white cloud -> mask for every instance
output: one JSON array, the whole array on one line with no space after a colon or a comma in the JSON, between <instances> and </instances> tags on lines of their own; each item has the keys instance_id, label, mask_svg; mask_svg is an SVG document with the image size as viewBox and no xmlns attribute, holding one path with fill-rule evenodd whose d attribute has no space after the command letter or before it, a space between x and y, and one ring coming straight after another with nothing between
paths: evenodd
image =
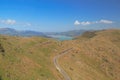
<instances>
[{"instance_id":1,"label":"white cloud","mask_svg":"<svg viewBox=\"0 0 120 80\"><path fill-rule=\"evenodd\" d=\"M74 25L80 25L80 23L77 19L74 23Z\"/></svg>"},{"instance_id":2,"label":"white cloud","mask_svg":"<svg viewBox=\"0 0 120 80\"><path fill-rule=\"evenodd\" d=\"M110 24L115 23L113 21L101 19L102 20L96 21L92 21L94 22L89 21L85 21L81 22L77 20L74 22L74 25L86 25L95 24L99 24L97 23L102 24Z\"/></svg>"},{"instance_id":3,"label":"white cloud","mask_svg":"<svg viewBox=\"0 0 120 80\"><path fill-rule=\"evenodd\" d=\"M88 25L93 24L91 22L87 21L85 22L81 22L81 25Z\"/></svg>"},{"instance_id":4,"label":"white cloud","mask_svg":"<svg viewBox=\"0 0 120 80\"><path fill-rule=\"evenodd\" d=\"M33 25L30 23L22 23L19 25L25 26L23 27L28 27Z\"/></svg>"},{"instance_id":5,"label":"white cloud","mask_svg":"<svg viewBox=\"0 0 120 80\"><path fill-rule=\"evenodd\" d=\"M32 26L32 24L27 22L16 22L16 20L10 19L5 19L7 20L3 19L5 20L1 19L0 20L1 25L2 24L13 25L26 26Z\"/></svg>"},{"instance_id":6,"label":"white cloud","mask_svg":"<svg viewBox=\"0 0 120 80\"><path fill-rule=\"evenodd\" d=\"M107 24L112 24L113 22L114 21L106 20L103 19L98 22L102 23Z\"/></svg>"},{"instance_id":7,"label":"white cloud","mask_svg":"<svg viewBox=\"0 0 120 80\"><path fill-rule=\"evenodd\" d=\"M0 22L4 24L12 25L16 24L16 21L11 19L6 19L8 20L1 20Z\"/></svg>"},{"instance_id":8,"label":"white cloud","mask_svg":"<svg viewBox=\"0 0 120 80\"><path fill-rule=\"evenodd\" d=\"M92 24L92 23L88 21L85 22L81 22L77 20L74 22L74 25L88 25Z\"/></svg>"},{"instance_id":9,"label":"white cloud","mask_svg":"<svg viewBox=\"0 0 120 80\"><path fill-rule=\"evenodd\" d=\"M32 26L32 24L30 23L26 23L26 26Z\"/></svg>"}]
</instances>

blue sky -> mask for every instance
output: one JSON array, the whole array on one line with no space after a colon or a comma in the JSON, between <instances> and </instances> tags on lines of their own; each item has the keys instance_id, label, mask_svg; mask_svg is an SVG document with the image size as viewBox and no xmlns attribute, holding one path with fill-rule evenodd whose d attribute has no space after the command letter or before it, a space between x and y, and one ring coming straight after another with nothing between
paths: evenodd
<instances>
[{"instance_id":1,"label":"blue sky","mask_svg":"<svg viewBox=\"0 0 120 80\"><path fill-rule=\"evenodd\" d=\"M120 0L0 0L0 28L4 28L8 27L9 28L13 28L19 30L33 30L43 32L57 32L73 30L80 29L97 29L116 28L120 28Z\"/></svg>"}]
</instances>

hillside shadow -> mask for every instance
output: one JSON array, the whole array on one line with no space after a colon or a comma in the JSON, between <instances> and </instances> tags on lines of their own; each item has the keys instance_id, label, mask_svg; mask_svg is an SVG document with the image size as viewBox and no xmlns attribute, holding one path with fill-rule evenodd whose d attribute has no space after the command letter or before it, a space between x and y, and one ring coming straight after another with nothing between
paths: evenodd
<instances>
[{"instance_id":1,"label":"hillside shadow","mask_svg":"<svg viewBox=\"0 0 120 80\"><path fill-rule=\"evenodd\" d=\"M2 80L2 77L0 75L0 80Z\"/></svg>"}]
</instances>

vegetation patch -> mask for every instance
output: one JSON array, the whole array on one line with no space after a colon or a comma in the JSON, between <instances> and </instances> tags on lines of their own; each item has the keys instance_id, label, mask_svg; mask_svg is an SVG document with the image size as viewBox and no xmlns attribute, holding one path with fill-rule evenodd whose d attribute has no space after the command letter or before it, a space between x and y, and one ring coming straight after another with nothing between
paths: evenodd
<instances>
[{"instance_id":1,"label":"vegetation patch","mask_svg":"<svg viewBox=\"0 0 120 80\"><path fill-rule=\"evenodd\" d=\"M84 33L83 32L82 37L87 38L94 38L92 37L96 36L96 31L88 31Z\"/></svg>"}]
</instances>

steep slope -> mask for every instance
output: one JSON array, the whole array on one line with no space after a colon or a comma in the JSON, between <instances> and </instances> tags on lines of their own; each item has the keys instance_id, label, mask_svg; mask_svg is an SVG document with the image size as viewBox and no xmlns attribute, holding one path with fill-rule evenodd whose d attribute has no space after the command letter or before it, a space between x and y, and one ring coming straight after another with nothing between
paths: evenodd
<instances>
[{"instance_id":1,"label":"steep slope","mask_svg":"<svg viewBox=\"0 0 120 80\"><path fill-rule=\"evenodd\" d=\"M120 80L120 30L104 30L102 31L86 32L81 36L76 38L78 39L71 41L65 41L63 42L64 46L66 46L73 47L74 49L66 55L59 60L60 65L64 68L64 70L68 73L72 80Z\"/></svg>"}]
</instances>

